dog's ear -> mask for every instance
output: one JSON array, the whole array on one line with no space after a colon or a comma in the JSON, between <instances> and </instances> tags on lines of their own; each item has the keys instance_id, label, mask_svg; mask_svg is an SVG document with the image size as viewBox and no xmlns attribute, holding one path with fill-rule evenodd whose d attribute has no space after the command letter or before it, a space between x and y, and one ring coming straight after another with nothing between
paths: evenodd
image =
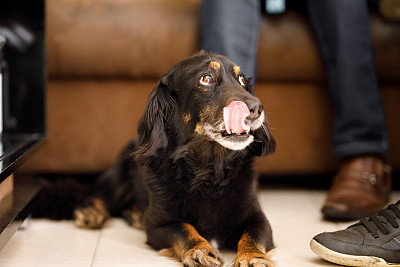
<instances>
[{"instance_id":1,"label":"dog's ear","mask_svg":"<svg viewBox=\"0 0 400 267\"><path fill-rule=\"evenodd\" d=\"M138 126L139 141L137 149L132 153L139 164L148 164L152 158L159 156L161 151L167 148L168 144L168 140L166 130L166 125L168 121L172 116L172 114L176 106L176 102L169 87L169 74L165 74L161 79L152 92L146 105L144 114L140 120Z\"/></svg>"},{"instance_id":2,"label":"dog's ear","mask_svg":"<svg viewBox=\"0 0 400 267\"><path fill-rule=\"evenodd\" d=\"M260 129L258 129L255 133L255 138L253 142L250 146L250 149L252 153L256 156L266 156L266 155L274 153L276 148L276 144L275 139L272 135L270 131L270 129L268 121L266 120Z\"/></svg>"}]
</instances>

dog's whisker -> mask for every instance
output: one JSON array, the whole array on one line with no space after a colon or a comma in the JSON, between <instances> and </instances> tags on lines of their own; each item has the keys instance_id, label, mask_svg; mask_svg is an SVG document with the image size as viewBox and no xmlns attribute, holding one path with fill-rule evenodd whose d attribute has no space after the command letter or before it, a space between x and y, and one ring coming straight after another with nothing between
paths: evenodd
<instances>
[{"instance_id":1,"label":"dog's whisker","mask_svg":"<svg viewBox=\"0 0 400 267\"><path fill-rule=\"evenodd\" d=\"M222 128L222 126L224 122L222 119L220 120L218 120L218 121L214 123L213 127L218 128L216 127L221 128Z\"/></svg>"},{"instance_id":2,"label":"dog's whisker","mask_svg":"<svg viewBox=\"0 0 400 267\"><path fill-rule=\"evenodd\" d=\"M264 123L260 125L262 126L261 127L263 131L267 136L269 139L270 137L270 133L268 129L265 125Z\"/></svg>"}]
</instances>

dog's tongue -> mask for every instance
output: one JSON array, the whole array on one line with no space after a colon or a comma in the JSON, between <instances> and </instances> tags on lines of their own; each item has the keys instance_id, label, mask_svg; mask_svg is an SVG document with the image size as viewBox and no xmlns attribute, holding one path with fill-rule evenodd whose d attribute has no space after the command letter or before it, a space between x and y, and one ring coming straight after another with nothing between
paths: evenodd
<instances>
[{"instance_id":1,"label":"dog's tongue","mask_svg":"<svg viewBox=\"0 0 400 267\"><path fill-rule=\"evenodd\" d=\"M239 135L245 131L249 131L250 130L250 126L245 124L245 121L246 117L250 115L250 112L247 106L244 102L240 101L232 101L228 106L224 107L223 112L223 116L226 130L228 134L235 133Z\"/></svg>"}]
</instances>

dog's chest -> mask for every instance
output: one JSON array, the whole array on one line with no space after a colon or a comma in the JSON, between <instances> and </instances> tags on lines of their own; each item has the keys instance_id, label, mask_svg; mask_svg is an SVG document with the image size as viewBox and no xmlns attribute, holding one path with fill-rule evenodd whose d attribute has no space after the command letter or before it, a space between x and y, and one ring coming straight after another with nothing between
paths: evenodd
<instances>
[{"instance_id":1,"label":"dog's chest","mask_svg":"<svg viewBox=\"0 0 400 267\"><path fill-rule=\"evenodd\" d=\"M201 235L210 240L224 233L228 234L233 231L234 225L241 220L246 212L246 205L249 194L254 178L253 173L247 164L242 161L236 164L222 164L223 168L216 169L212 162L208 166L202 165L198 165L198 158L196 162L182 161L173 168L167 168L157 174L158 179L154 179L150 189L153 193L153 197L162 205L172 218L178 218L194 225ZM163 177L160 182L160 177Z\"/></svg>"},{"instance_id":2,"label":"dog's chest","mask_svg":"<svg viewBox=\"0 0 400 267\"><path fill-rule=\"evenodd\" d=\"M233 225L236 220L241 212L237 210L237 203L231 199L225 195L218 198L194 198L190 199L190 204L186 207L188 208L186 216L193 223L200 234L207 239L212 239L224 232L231 231L229 228Z\"/></svg>"},{"instance_id":3,"label":"dog's chest","mask_svg":"<svg viewBox=\"0 0 400 267\"><path fill-rule=\"evenodd\" d=\"M249 192L248 191L249 187L248 183L236 183L235 181L231 181L224 186L220 185L216 186L210 183L206 183L197 187L195 191L192 187L192 190L184 192L182 202L184 205L183 211L185 212L184 217L190 218L191 221L195 222L200 231L210 234L210 238L212 238L214 233L219 233L225 229L226 230L243 216L243 211L245 211L245 205L248 201Z\"/></svg>"}]
</instances>

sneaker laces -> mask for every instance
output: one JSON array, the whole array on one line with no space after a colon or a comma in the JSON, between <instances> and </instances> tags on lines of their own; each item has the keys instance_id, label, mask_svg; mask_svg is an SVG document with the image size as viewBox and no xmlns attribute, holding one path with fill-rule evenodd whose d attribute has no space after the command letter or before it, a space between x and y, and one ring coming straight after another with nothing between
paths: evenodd
<instances>
[{"instance_id":1,"label":"sneaker laces","mask_svg":"<svg viewBox=\"0 0 400 267\"><path fill-rule=\"evenodd\" d=\"M396 205L400 205L400 201L399 201L395 204L391 204L385 209L380 210L378 213L370 217L360 220L360 224L364 225L368 231L372 234L375 239L379 238L378 230L379 230L385 235L389 234L389 231L385 225L386 223L382 221L383 217L387 222L391 224L393 228L399 228L399 224L395 221L398 217L400 220L400 210L398 206Z\"/></svg>"}]
</instances>

